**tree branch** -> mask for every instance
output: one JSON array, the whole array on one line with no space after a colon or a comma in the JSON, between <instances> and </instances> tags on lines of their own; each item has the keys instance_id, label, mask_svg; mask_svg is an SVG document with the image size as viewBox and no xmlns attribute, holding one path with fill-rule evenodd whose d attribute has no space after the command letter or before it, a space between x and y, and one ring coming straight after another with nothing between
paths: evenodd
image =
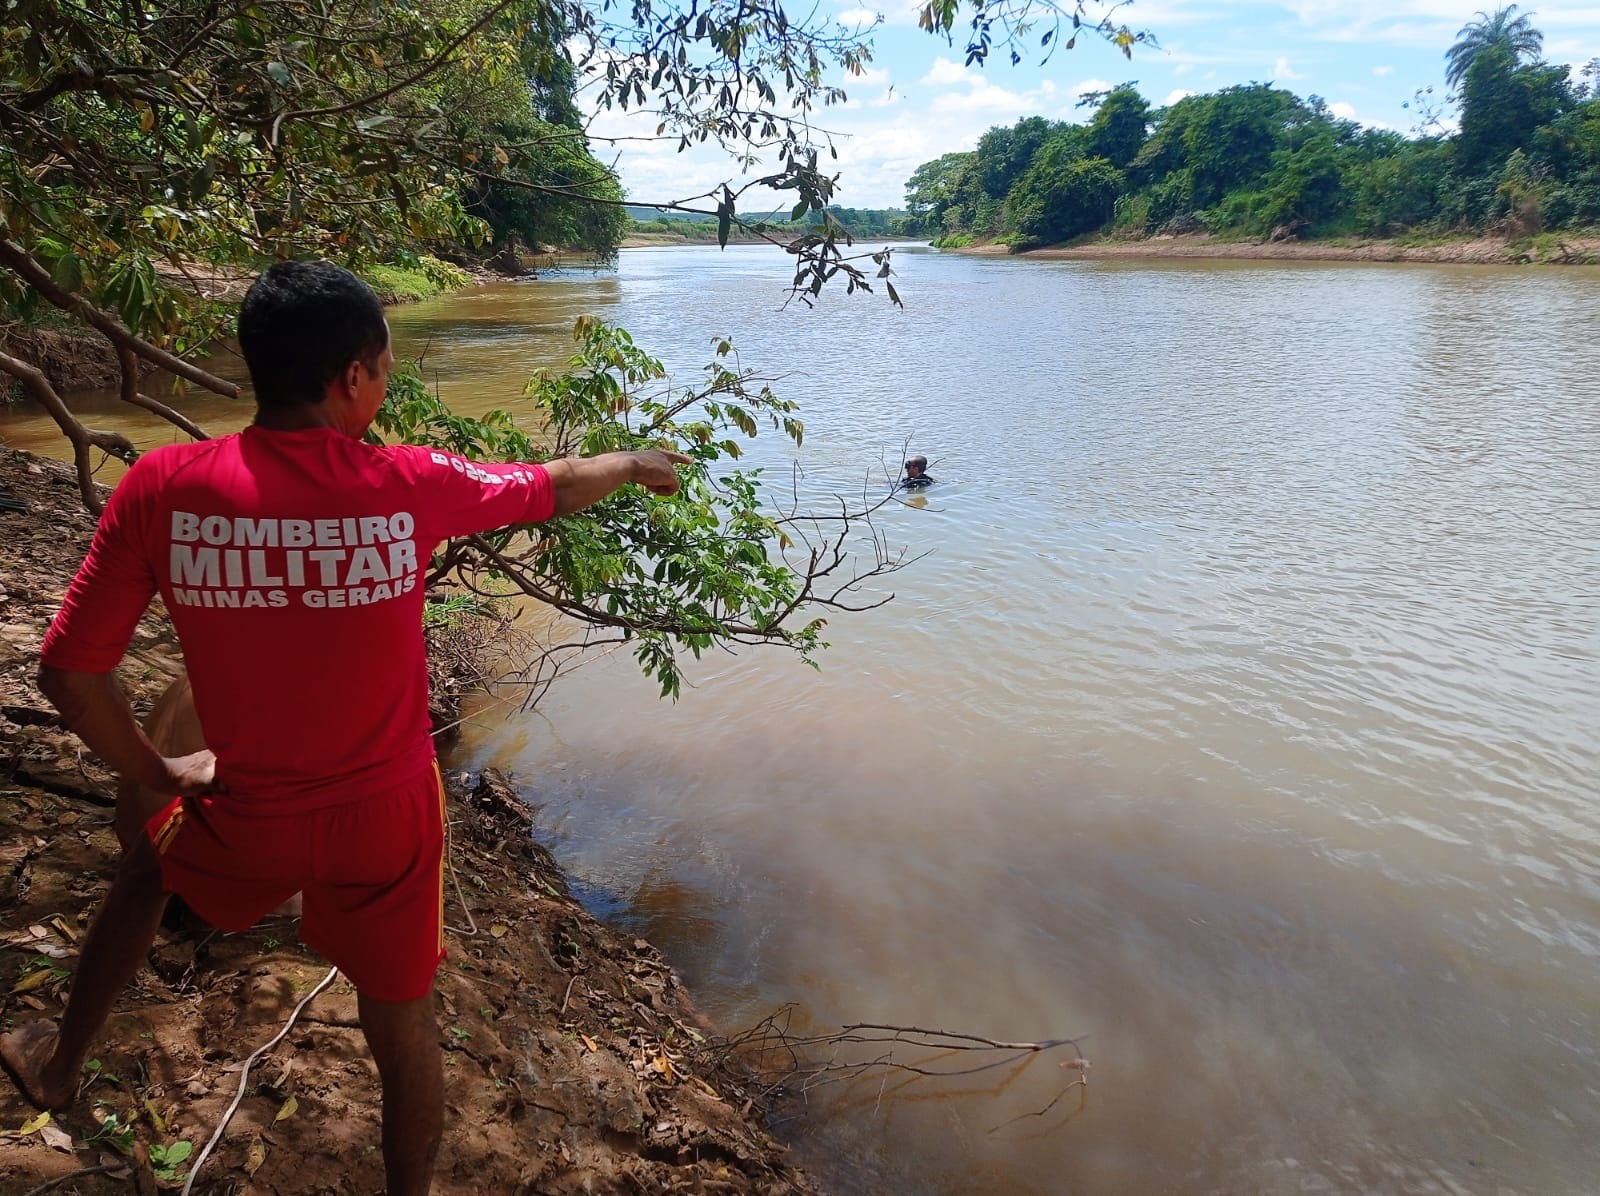
<instances>
[{"instance_id":1,"label":"tree branch","mask_svg":"<svg viewBox=\"0 0 1600 1196\"><path fill-rule=\"evenodd\" d=\"M44 373L36 367L0 351L0 371L18 379L56 422L73 446L74 462L81 494L87 508L97 517L104 508L93 476L91 449L98 448L125 461L132 461L139 455L131 442L118 433L88 428L71 413Z\"/></svg>"},{"instance_id":2,"label":"tree branch","mask_svg":"<svg viewBox=\"0 0 1600 1196\"><path fill-rule=\"evenodd\" d=\"M239 398L239 387L137 337L112 316L58 286L41 264L10 238L7 227L0 218L0 264L10 269L56 307L77 316L98 330L120 349L127 348L147 361L223 397Z\"/></svg>"},{"instance_id":3,"label":"tree branch","mask_svg":"<svg viewBox=\"0 0 1600 1196\"><path fill-rule=\"evenodd\" d=\"M157 415L178 427L195 440L208 440L211 436L185 416L164 404L139 392L137 388L137 359L132 349L125 345L114 345L118 353L121 376L120 397L123 401Z\"/></svg>"}]
</instances>

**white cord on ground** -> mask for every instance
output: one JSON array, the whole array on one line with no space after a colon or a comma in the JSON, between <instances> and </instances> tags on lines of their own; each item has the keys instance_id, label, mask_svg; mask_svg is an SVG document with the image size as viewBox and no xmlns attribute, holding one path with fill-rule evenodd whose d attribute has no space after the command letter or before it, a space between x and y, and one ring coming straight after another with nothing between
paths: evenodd
<instances>
[{"instance_id":1,"label":"white cord on ground","mask_svg":"<svg viewBox=\"0 0 1600 1196\"><path fill-rule=\"evenodd\" d=\"M447 928L454 933L466 937L476 937L479 931L471 912L465 900L462 888L453 861L453 847L451 827L451 821L447 815L445 821L446 846L445 858L460 905L470 928L466 930L453 926Z\"/></svg>"},{"instance_id":2,"label":"white cord on ground","mask_svg":"<svg viewBox=\"0 0 1600 1196\"><path fill-rule=\"evenodd\" d=\"M180 1196L189 1196L200 1169L220 1140L241 1102L246 1090L250 1068L257 1059L277 1045L289 1032L302 1010L332 983L338 974L338 968L332 968L327 974L294 1009L280 1030L271 1040L255 1051L243 1061L237 1092L210 1139L190 1168Z\"/></svg>"}]
</instances>

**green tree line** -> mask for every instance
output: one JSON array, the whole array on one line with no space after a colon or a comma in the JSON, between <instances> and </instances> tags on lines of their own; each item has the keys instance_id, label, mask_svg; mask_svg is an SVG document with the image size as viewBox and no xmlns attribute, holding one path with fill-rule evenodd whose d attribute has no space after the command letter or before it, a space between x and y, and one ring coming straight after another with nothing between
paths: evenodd
<instances>
[{"instance_id":1,"label":"green tree line","mask_svg":"<svg viewBox=\"0 0 1600 1196\"><path fill-rule=\"evenodd\" d=\"M1029 118L987 131L974 151L948 154L920 166L906 183L907 231L953 244L989 237L1021 249L1103 232L1127 236L1200 231L1249 237L1328 236L1392 237L1412 233L1501 229L1514 236L1600 224L1600 58L1578 71L1542 60L1542 35L1513 4L1468 24L1446 54L1452 104L1459 104L1459 129L1408 137L1336 117L1320 97L1301 98L1272 84L1247 83L1153 108L1132 83L1084 98L1094 115L1085 125Z\"/></svg>"},{"instance_id":2,"label":"green tree line","mask_svg":"<svg viewBox=\"0 0 1600 1196\"><path fill-rule=\"evenodd\" d=\"M778 215L750 223L759 224L761 232L782 237L804 236L830 227L858 239L906 236L906 212L902 209L862 209L830 205L821 213L812 213L796 222ZM708 215L661 213L639 208L629 208L633 232L677 235L690 240L714 240L717 230L716 217Z\"/></svg>"}]
</instances>

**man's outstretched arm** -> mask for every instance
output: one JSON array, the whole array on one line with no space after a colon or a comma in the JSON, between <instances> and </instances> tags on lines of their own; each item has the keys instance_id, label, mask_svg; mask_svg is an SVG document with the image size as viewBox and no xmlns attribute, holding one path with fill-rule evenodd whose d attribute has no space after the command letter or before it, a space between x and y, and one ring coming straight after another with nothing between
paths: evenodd
<instances>
[{"instance_id":1,"label":"man's outstretched arm","mask_svg":"<svg viewBox=\"0 0 1600 1196\"><path fill-rule=\"evenodd\" d=\"M580 511L603 499L627 483L638 483L660 496L678 492L680 484L675 465L691 463L693 459L683 454L661 450L640 450L608 453L586 458L562 458L545 463L554 489L555 501L554 516L560 516Z\"/></svg>"}]
</instances>

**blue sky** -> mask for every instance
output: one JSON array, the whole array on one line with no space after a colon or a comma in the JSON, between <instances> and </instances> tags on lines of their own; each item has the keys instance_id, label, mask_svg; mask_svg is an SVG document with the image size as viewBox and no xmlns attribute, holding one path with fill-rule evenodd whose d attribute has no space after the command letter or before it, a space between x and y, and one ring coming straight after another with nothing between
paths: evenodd
<instances>
[{"instance_id":1,"label":"blue sky","mask_svg":"<svg viewBox=\"0 0 1600 1196\"><path fill-rule=\"evenodd\" d=\"M1480 7L1469 0L1140 0L1117 7L1115 20L1154 33L1160 47L1135 46L1131 62L1099 38L1081 36L1073 51L1060 50L1041 67L1037 48L1015 68L1000 54L984 69L963 67L963 41L952 46L917 29L918 0L890 0L864 6L843 0L832 11L849 28L882 20L870 33L875 59L864 77L839 79L850 100L817 113L814 123L835 133L841 179L837 202L854 207L902 206L905 180L917 166L946 152L971 149L985 129L1034 115L1063 120L1086 120L1087 113L1074 107L1082 93L1132 81L1156 107L1191 92L1207 92L1238 83L1271 81L1300 95L1321 95L1337 114L1370 125L1411 132L1417 118L1403 106L1421 88L1432 85L1443 96L1444 51ZM682 199L740 175L740 167L724 154L700 148L678 155L674 143L596 140L600 157L614 161L632 202ZM1546 59L1580 65L1600 55L1600 0L1523 4L1545 36ZM641 137L655 132L654 118L599 112L590 129L595 137ZM1110 6L1089 4L1088 14L1105 13Z\"/></svg>"}]
</instances>

